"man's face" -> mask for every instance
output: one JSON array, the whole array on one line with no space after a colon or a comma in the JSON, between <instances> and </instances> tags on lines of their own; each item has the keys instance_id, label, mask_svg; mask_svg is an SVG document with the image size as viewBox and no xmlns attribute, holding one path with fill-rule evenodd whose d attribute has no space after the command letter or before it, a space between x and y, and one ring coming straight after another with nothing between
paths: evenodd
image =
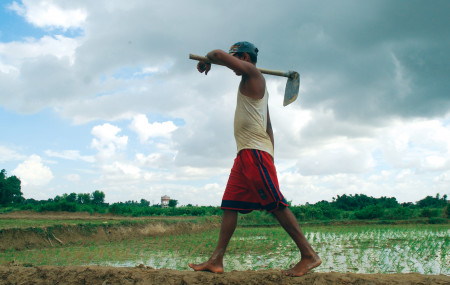
<instances>
[{"instance_id":1,"label":"man's face","mask_svg":"<svg viewBox=\"0 0 450 285\"><path fill-rule=\"evenodd\" d=\"M240 59L241 59L241 54L237 53L233 53L235 54L232 54L232 56L237 58Z\"/></svg>"}]
</instances>

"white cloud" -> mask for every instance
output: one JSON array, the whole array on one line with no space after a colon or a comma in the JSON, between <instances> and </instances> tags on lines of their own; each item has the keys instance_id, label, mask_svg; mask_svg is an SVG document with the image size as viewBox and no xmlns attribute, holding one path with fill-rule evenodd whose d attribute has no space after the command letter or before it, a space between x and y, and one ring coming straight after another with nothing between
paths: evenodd
<instances>
[{"instance_id":1,"label":"white cloud","mask_svg":"<svg viewBox=\"0 0 450 285\"><path fill-rule=\"evenodd\" d=\"M2 60L7 60L6 64L10 64L16 68L20 68L20 66L24 61L43 56L50 55L54 56L60 59L64 57L70 57L72 64L75 59L75 49L81 44L80 40L59 35L53 36L44 36L40 39L28 38L24 41L19 41L4 43L0 43L0 55L2 55Z\"/></svg>"},{"instance_id":2,"label":"white cloud","mask_svg":"<svg viewBox=\"0 0 450 285\"><path fill-rule=\"evenodd\" d=\"M407 72L401 62L400 62L395 54L392 54L393 61L395 66L395 81L394 81L397 88L397 94L402 98L404 98L411 93L412 89L411 79L408 77Z\"/></svg>"},{"instance_id":3,"label":"white cloud","mask_svg":"<svg viewBox=\"0 0 450 285\"><path fill-rule=\"evenodd\" d=\"M108 165L104 165L102 168L104 172L109 178L109 179L116 180L136 180L140 178L141 178L141 169L129 163L125 163L117 162L117 161L113 163Z\"/></svg>"},{"instance_id":4,"label":"white cloud","mask_svg":"<svg viewBox=\"0 0 450 285\"><path fill-rule=\"evenodd\" d=\"M370 140L364 140L336 138L331 142L327 144L312 146L307 150L303 151L299 154L298 167L300 172L307 175L315 174L324 175L342 173L365 173L369 171L375 166L376 162L372 156L373 144Z\"/></svg>"},{"instance_id":5,"label":"white cloud","mask_svg":"<svg viewBox=\"0 0 450 285\"><path fill-rule=\"evenodd\" d=\"M412 168L418 171L430 171L438 169L450 169L450 127L444 125L442 121L436 120L417 119L419 120L393 122L391 126L387 127L379 140L380 145L387 161L395 167L400 168Z\"/></svg>"},{"instance_id":6,"label":"white cloud","mask_svg":"<svg viewBox=\"0 0 450 285\"><path fill-rule=\"evenodd\" d=\"M141 153L137 153L135 161L137 165L148 168L153 169L168 169L174 167L174 161L176 156L176 152L171 152L163 149L163 152L161 153L151 153L147 155ZM158 149L162 149L162 148L159 147Z\"/></svg>"},{"instance_id":7,"label":"white cloud","mask_svg":"<svg viewBox=\"0 0 450 285\"><path fill-rule=\"evenodd\" d=\"M449 188L450 186L450 170L448 171L447 171L443 173L436 177L435 176L434 182L438 183L442 183L443 182L447 184Z\"/></svg>"},{"instance_id":8,"label":"white cloud","mask_svg":"<svg viewBox=\"0 0 450 285\"><path fill-rule=\"evenodd\" d=\"M163 64L164 65L156 66L148 66L141 68L132 75L134 76L146 76L155 75L156 73L160 73L162 72L167 73L174 63L171 61L168 62Z\"/></svg>"},{"instance_id":9,"label":"white cloud","mask_svg":"<svg viewBox=\"0 0 450 285\"><path fill-rule=\"evenodd\" d=\"M337 137L324 140L317 144L310 144L299 148L299 152L290 159L284 159L278 173L281 189L288 199L296 203L315 202L323 199L328 200L337 195L363 193L374 197L387 196L395 197L402 202L414 202L428 195L433 195L437 193L448 194L450 166L450 129L448 124L444 124L444 120L425 119L415 120L396 120L377 130L371 137L363 138L349 138ZM298 158L296 165L291 164Z\"/></svg>"},{"instance_id":10,"label":"white cloud","mask_svg":"<svg viewBox=\"0 0 450 285\"><path fill-rule=\"evenodd\" d=\"M449 159L441 156L435 155L431 155L424 158L424 167L431 170L437 170L441 169L445 167L449 161Z\"/></svg>"},{"instance_id":11,"label":"white cloud","mask_svg":"<svg viewBox=\"0 0 450 285\"><path fill-rule=\"evenodd\" d=\"M65 179L71 182L77 182L81 180L81 176L78 174L67 174L69 175L65 175L64 178Z\"/></svg>"},{"instance_id":12,"label":"white cloud","mask_svg":"<svg viewBox=\"0 0 450 285\"><path fill-rule=\"evenodd\" d=\"M136 132L140 139L141 143L145 142L150 138L162 137L166 138L170 137L170 134L178 128L172 121L168 121L160 123L161 122L155 122L150 124L146 116L147 115L139 114L141 115L136 115L133 119L132 123L130 125L130 129Z\"/></svg>"},{"instance_id":13,"label":"white cloud","mask_svg":"<svg viewBox=\"0 0 450 285\"><path fill-rule=\"evenodd\" d=\"M75 50L80 44L79 40L57 35L55 36L44 36L38 40L29 38L24 41L20 41L4 43L0 42L0 83L2 86L2 91L0 97L4 105L10 108L24 112L35 112L51 104L56 104L52 107L57 108L60 104L74 96L77 97L86 92L79 90L84 88L85 84L81 83L76 77L72 68L75 61Z\"/></svg>"},{"instance_id":14,"label":"white cloud","mask_svg":"<svg viewBox=\"0 0 450 285\"><path fill-rule=\"evenodd\" d=\"M137 153L136 156L136 161L141 165L147 165L149 166L157 164L159 160L160 160L162 155L158 153L154 153L147 155L147 156L141 153Z\"/></svg>"},{"instance_id":15,"label":"white cloud","mask_svg":"<svg viewBox=\"0 0 450 285\"><path fill-rule=\"evenodd\" d=\"M12 65L2 63L1 61L0 64L0 72L7 74L6 73L10 74L14 74L14 78L15 77L19 74L19 69Z\"/></svg>"},{"instance_id":16,"label":"white cloud","mask_svg":"<svg viewBox=\"0 0 450 285\"><path fill-rule=\"evenodd\" d=\"M194 167L186 166L184 167L180 167L175 170L175 172L168 176L168 180L172 180L177 181L186 180L207 179L213 176L218 176L230 173L228 168L210 167Z\"/></svg>"},{"instance_id":17,"label":"white cloud","mask_svg":"<svg viewBox=\"0 0 450 285\"><path fill-rule=\"evenodd\" d=\"M95 136L91 143L91 147L99 151L99 157L102 159L107 159L113 157L116 153L117 150L121 150L126 148L128 141L128 136L118 136L118 133L122 130L118 127L107 123L104 124L95 126L90 133Z\"/></svg>"},{"instance_id":18,"label":"white cloud","mask_svg":"<svg viewBox=\"0 0 450 285\"><path fill-rule=\"evenodd\" d=\"M60 158L71 160L80 160L92 163L93 162L95 162L95 158L92 156L82 156L78 150L66 150L61 152L57 152L49 150L45 150L45 154L51 157L55 157Z\"/></svg>"},{"instance_id":19,"label":"white cloud","mask_svg":"<svg viewBox=\"0 0 450 285\"><path fill-rule=\"evenodd\" d=\"M66 30L70 28L78 28L82 26L86 19L87 13L85 9L79 8L65 9L59 6L53 1L45 1L23 0L23 6L15 1L8 8L25 17L28 22L38 27L45 28L62 28Z\"/></svg>"},{"instance_id":20,"label":"white cloud","mask_svg":"<svg viewBox=\"0 0 450 285\"><path fill-rule=\"evenodd\" d=\"M113 143L119 147L124 147L127 145L128 137L126 136L117 136L117 134L122 130L118 127L107 123L104 124L93 127L92 132L91 130L92 135L96 136L100 140L95 140L95 143L93 142L94 147L100 147L104 145L106 145L110 143Z\"/></svg>"},{"instance_id":21,"label":"white cloud","mask_svg":"<svg viewBox=\"0 0 450 285\"><path fill-rule=\"evenodd\" d=\"M36 155L31 155L28 159L18 165L17 168L11 172L18 177L21 181L23 187L30 186L43 186L49 183L54 177L52 172L49 167L45 166L42 162L41 156Z\"/></svg>"},{"instance_id":22,"label":"white cloud","mask_svg":"<svg viewBox=\"0 0 450 285\"><path fill-rule=\"evenodd\" d=\"M14 150L8 148L0 145L0 163L3 163L9 161L21 160L25 158L25 156L20 154Z\"/></svg>"}]
</instances>

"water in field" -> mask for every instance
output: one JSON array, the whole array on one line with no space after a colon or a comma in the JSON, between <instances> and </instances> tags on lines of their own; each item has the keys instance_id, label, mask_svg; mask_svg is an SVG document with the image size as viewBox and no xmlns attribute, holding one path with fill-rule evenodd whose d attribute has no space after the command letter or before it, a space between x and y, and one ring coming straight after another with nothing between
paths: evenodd
<instances>
[{"instance_id":1,"label":"water in field","mask_svg":"<svg viewBox=\"0 0 450 285\"><path fill-rule=\"evenodd\" d=\"M432 228L392 227L360 228L362 227L348 228L342 228L306 232L306 236L323 260L322 265L315 270L319 272L327 272L331 271L342 272L369 273L404 273L415 272L423 274L441 274L450 275L450 228L443 228L439 230ZM230 244L229 249L224 261L227 270L254 270L272 268L286 268L298 262L299 258L298 250L282 229L274 228L241 229L237 231ZM121 262L109 263L110 265L125 266L134 266L138 264L142 264L158 268L185 269L188 262L199 263L205 261L213 249L214 242L207 237L209 251L208 254L186 254L181 251L171 251L165 250L142 254L138 259ZM217 232L209 234L217 238ZM202 245L201 240L196 241Z\"/></svg>"},{"instance_id":2,"label":"water in field","mask_svg":"<svg viewBox=\"0 0 450 285\"><path fill-rule=\"evenodd\" d=\"M304 233L323 261L322 265L314 270L318 273L327 271L365 273L404 273L415 272L423 274L439 274L450 275L450 229L449 225L431 226L419 226L347 226L307 228ZM166 237L149 238L144 240L130 241L85 247L72 247L43 250L35 250L11 253L18 262L37 264L41 260L41 264L60 265L83 265L92 264L118 266L135 266L140 264L157 268L188 270L187 263L199 263L205 261L214 249L218 235L218 229L207 232ZM224 262L226 272L232 270L285 269L298 262L300 256L296 247L287 234L280 228L238 228L229 245Z\"/></svg>"}]
</instances>

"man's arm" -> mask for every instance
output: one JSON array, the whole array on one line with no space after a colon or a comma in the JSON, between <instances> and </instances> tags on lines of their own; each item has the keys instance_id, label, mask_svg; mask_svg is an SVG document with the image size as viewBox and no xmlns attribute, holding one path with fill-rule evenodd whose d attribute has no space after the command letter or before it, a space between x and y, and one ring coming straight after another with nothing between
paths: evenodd
<instances>
[{"instance_id":1,"label":"man's arm","mask_svg":"<svg viewBox=\"0 0 450 285\"><path fill-rule=\"evenodd\" d=\"M206 55L209 60L213 62L227 67L238 73L252 76L253 75L257 75L257 71L256 67L252 64L241 60L229 54L222 50L218 49L210 52ZM205 72L205 75L207 75L211 68L211 64L203 62L204 61L200 61L197 65L197 70L201 73Z\"/></svg>"},{"instance_id":2,"label":"man's arm","mask_svg":"<svg viewBox=\"0 0 450 285\"><path fill-rule=\"evenodd\" d=\"M248 77L258 76L261 74L254 64L239 59L235 57L220 49L217 49L210 52L206 55L207 58L214 62L225 66L243 75L250 76Z\"/></svg>"},{"instance_id":3,"label":"man's arm","mask_svg":"<svg viewBox=\"0 0 450 285\"><path fill-rule=\"evenodd\" d=\"M214 62L225 66L229 68L234 71L237 75L242 76L241 82L239 86L239 91L244 95L256 99L260 99L264 96L265 90L265 80L262 74L250 60L249 55L245 53L239 58L235 56L229 54L222 50L218 49L212 51L207 54L207 58Z\"/></svg>"}]
</instances>

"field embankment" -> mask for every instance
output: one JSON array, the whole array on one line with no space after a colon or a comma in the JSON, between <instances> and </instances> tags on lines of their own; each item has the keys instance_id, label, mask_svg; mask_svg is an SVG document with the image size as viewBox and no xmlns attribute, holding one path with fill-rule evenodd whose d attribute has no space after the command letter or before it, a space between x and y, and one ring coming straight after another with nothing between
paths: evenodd
<instances>
[{"instance_id":1,"label":"field embankment","mask_svg":"<svg viewBox=\"0 0 450 285\"><path fill-rule=\"evenodd\" d=\"M91 215L84 213L48 213L13 212L0 215L0 252L11 249L18 250L50 247L73 244L82 245L114 241L127 240L138 238L162 235L173 235L189 232L197 232L211 229L219 225L219 221L212 219L190 218L141 218L123 217L108 215Z\"/></svg>"},{"instance_id":2,"label":"field embankment","mask_svg":"<svg viewBox=\"0 0 450 285\"><path fill-rule=\"evenodd\" d=\"M66 266L62 267L50 266L29 267L15 266L0 266L0 278L3 284L126 284L220 284L234 284L238 285L247 284L263 285L268 284L331 284L335 285L344 284L434 284L450 284L450 277L442 275L423 275L415 273L407 274L363 274L330 272L326 273L310 273L302 277L295 278L284 276L280 271L274 270L246 271L236 271L219 274L204 272L183 271L164 269L157 270L145 267L124 268L91 266Z\"/></svg>"}]
</instances>

